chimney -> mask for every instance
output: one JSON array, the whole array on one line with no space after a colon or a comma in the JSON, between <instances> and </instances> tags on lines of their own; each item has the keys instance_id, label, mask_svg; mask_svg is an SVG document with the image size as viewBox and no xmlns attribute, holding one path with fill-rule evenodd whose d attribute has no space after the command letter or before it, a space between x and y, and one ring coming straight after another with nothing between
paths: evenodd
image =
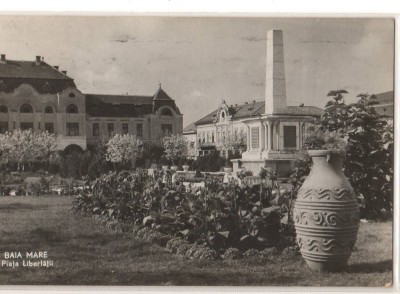
<instances>
[{"instance_id":1,"label":"chimney","mask_svg":"<svg viewBox=\"0 0 400 294\"><path fill-rule=\"evenodd\" d=\"M41 56L36 56L36 65L40 65L41 63Z\"/></svg>"},{"instance_id":2,"label":"chimney","mask_svg":"<svg viewBox=\"0 0 400 294\"><path fill-rule=\"evenodd\" d=\"M66 75L67 73L68 72L64 70L60 72L62 72L62 73Z\"/></svg>"},{"instance_id":3,"label":"chimney","mask_svg":"<svg viewBox=\"0 0 400 294\"><path fill-rule=\"evenodd\" d=\"M53 67L57 70L59 70L59 66L55 66Z\"/></svg>"},{"instance_id":4,"label":"chimney","mask_svg":"<svg viewBox=\"0 0 400 294\"><path fill-rule=\"evenodd\" d=\"M287 107L286 98L286 88L285 81L284 60L283 37L283 30L274 30L267 31L267 47L266 70L266 80L265 103L265 114L273 114L282 112Z\"/></svg>"},{"instance_id":5,"label":"chimney","mask_svg":"<svg viewBox=\"0 0 400 294\"><path fill-rule=\"evenodd\" d=\"M1 61L4 62L6 61L6 55L5 54L1 54Z\"/></svg>"}]
</instances>

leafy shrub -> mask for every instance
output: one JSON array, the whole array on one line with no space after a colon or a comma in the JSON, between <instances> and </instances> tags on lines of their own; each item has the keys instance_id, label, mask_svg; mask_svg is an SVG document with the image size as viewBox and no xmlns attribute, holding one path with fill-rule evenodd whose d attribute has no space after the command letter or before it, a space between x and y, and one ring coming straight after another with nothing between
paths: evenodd
<instances>
[{"instance_id":1,"label":"leafy shrub","mask_svg":"<svg viewBox=\"0 0 400 294\"><path fill-rule=\"evenodd\" d=\"M178 254L184 256L186 256L187 251L191 248L191 245L188 243L182 243L181 245L177 247L176 252Z\"/></svg>"},{"instance_id":2,"label":"leafy shrub","mask_svg":"<svg viewBox=\"0 0 400 294\"><path fill-rule=\"evenodd\" d=\"M342 90L328 92L328 95L333 98L327 102L323 115L314 123L313 130L314 134L324 134L337 137L346 143L346 159L344 163L344 171L356 193L364 198L366 204L361 210L361 217L368 218L377 218L393 211L393 164L394 160L393 137L393 125L378 115L372 105L376 103L375 95L362 94L358 95L359 101L346 105L342 96L348 91ZM306 142L306 148L311 149L336 149L323 136L310 136Z\"/></svg>"},{"instance_id":3,"label":"leafy shrub","mask_svg":"<svg viewBox=\"0 0 400 294\"><path fill-rule=\"evenodd\" d=\"M258 257L258 258L262 257L262 255L260 251L255 249L250 249L244 252L243 256L248 258L251 257Z\"/></svg>"},{"instance_id":4,"label":"leafy shrub","mask_svg":"<svg viewBox=\"0 0 400 294\"><path fill-rule=\"evenodd\" d=\"M61 161L60 170L60 174L62 177L69 178L79 179L82 175L80 171L80 166L82 159L82 153L81 153L77 151L73 151L71 154L67 154L62 157Z\"/></svg>"},{"instance_id":5,"label":"leafy shrub","mask_svg":"<svg viewBox=\"0 0 400 294\"><path fill-rule=\"evenodd\" d=\"M165 157L169 160L173 162L173 164L178 164L179 159L188 155L188 143L186 137L182 135L178 134L172 134L174 135L167 136L162 139L162 144L164 148Z\"/></svg>"},{"instance_id":6,"label":"leafy shrub","mask_svg":"<svg viewBox=\"0 0 400 294\"><path fill-rule=\"evenodd\" d=\"M154 163L155 164L159 163L160 159L163 155L165 150L163 146L161 144L154 142L144 142L143 145L143 151L138 159L138 167L150 168L150 165Z\"/></svg>"},{"instance_id":7,"label":"leafy shrub","mask_svg":"<svg viewBox=\"0 0 400 294\"><path fill-rule=\"evenodd\" d=\"M243 254L242 253L239 249L235 248L228 248L224 253L224 259L229 260L234 260L243 258Z\"/></svg>"},{"instance_id":8,"label":"leafy shrub","mask_svg":"<svg viewBox=\"0 0 400 294\"><path fill-rule=\"evenodd\" d=\"M170 252L177 253L177 251L181 246L185 246L188 245L188 247L190 243L177 237L178 238L173 238L168 241L166 245L166 249L170 251Z\"/></svg>"},{"instance_id":9,"label":"leafy shrub","mask_svg":"<svg viewBox=\"0 0 400 294\"><path fill-rule=\"evenodd\" d=\"M285 248L284 248L281 254L282 256L287 258L291 258L295 256L300 255L300 250L298 246L289 246Z\"/></svg>"},{"instance_id":10,"label":"leafy shrub","mask_svg":"<svg viewBox=\"0 0 400 294\"><path fill-rule=\"evenodd\" d=\"M206 179L205 188L193 188L188 191L180 182L172 183L170 172L155 171L154 176L149 176L146 170L137 170L128 172L112 172L95 180L91 189L82 191L75 199L73 205L75 210L97 215L101 215L122 223L130 223L136 226L144 226L135 233L142 238L152 238L160 243L166 243L167 248L172 251L177 251L179 247L186 243L182 243L176 239L168 240L154 233L155 231L185 240L190 243L204 246L217 252L221 252L230 247L234 247L244 251L253 248L261 249L279 243L286 224L285 220L288 216L286 192L276 191L269 187L259 188L240 186L234 182L222 185L219 180L210 177ZM200 258L213 258L214 252L206 250ZM190 251L185 245L182 251Z\"/></svg>"},{"instance_id":11,"label":"leafy shrub","mask_svg":"<svg viewBox=\"0 0 400 294\"><path fill-rule=\"evenodd\" d=\"M196 170L208 172L214 172L221 171L221 169L225 166L226 160L226 159L222 157L216 152L214 153L198 157L192 164L191 170Z\"/></svg>"},{"instance_id":12,"label":"leafy shrub","mask_svg":"<svg viewBox=\"0 0 400 294\"><path fill-rule=\"evenodd\" d=\"M272 248L266 248L264 249L260 252L261 254L264 258L270 258L278 255L279 254L279 250L275 247L270 247Z\"/></svg>"}]
</instances>

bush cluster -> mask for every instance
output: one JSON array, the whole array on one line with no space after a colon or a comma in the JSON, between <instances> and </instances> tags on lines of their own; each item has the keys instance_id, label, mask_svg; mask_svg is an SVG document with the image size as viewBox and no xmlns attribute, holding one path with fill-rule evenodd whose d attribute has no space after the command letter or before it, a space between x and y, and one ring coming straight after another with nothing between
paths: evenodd
<instances>
[{"instance_id":1,"label":"bush cluster","mask_svg":"<svg viewBox=\"0 0 400 294\"><path fill-rule=\"evenodd\" d=\"M154 176L149 176L146 170L138 170L131 172L112 172L95 180L92 188L83 190L76 198L73 203L73 210L95 215L100 215L112 220L123 223L128 223L138 227L148 228L166 235L184 240L191 244L202 246L212 249L219 253L230 247L236 248L243 252L251 248L262 249L283 244L282 239L286 239L289 226L288 218L290 203L290 193L281 192L270 187L254 187L240 186L236 183L222 184L217 180L212 178L206 178L204 188L185 187L181 181L173 183L169 172L156 172ZM213 254L206 250L203 255Z\"/></svg>"},{"instance_id":2,"label":"bush cluster","mask_svg":"<svg viewBox=\"0 0 400 294\"><path fill-rule=\"evenodd\" d=\"M364 201L361 211L361 218L383 218L391 214L393 210L394 160L394 145L393 122L379 115L372 106L377 103L375 95L359 94L358 99L355 103L346 104L343 95L348 92L344 90L338 90L327 93L332 99L328 101L321 117L316 120L310 130L304 148L309 149L346 150L346 159L344 163L344 171L355 191Z\"/></svg>"}]
</instances>

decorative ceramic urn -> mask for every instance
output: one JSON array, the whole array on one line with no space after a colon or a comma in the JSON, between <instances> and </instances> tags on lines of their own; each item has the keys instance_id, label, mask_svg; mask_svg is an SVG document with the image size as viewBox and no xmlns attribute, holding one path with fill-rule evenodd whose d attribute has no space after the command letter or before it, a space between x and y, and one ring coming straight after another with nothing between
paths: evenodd
<instances>
[{"instance_id":1,"label":"decorative ceramic urn","mask_svg":"<svg viewBox=\"0 0 400 294\"><path fill-rule=\"evenodd\" d=\"M303 257L311 268L318 271L339 271L345 269L349 258L356 241L359 225L359 211L357 199L353 189L343 173L343 160L346 153L324 150L317 150L308 152L313 161L313 165L309 175L299 190L294 206L293 217L296 230L296 238Z\"/></svg>"}]
</instances>

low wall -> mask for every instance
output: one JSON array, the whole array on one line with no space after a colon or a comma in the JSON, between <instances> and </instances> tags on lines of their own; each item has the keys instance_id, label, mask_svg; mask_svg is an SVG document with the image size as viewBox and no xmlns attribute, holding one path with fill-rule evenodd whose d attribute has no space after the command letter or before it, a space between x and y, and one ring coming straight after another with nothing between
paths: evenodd
<instances>
[{"instance_id":1,"label":"low wall","mask_svg":"<svg viewBox=\"0 0 400 294\"><path fill-rule=\"evenodd\" d=\"M233 165L233 172L236 173L240 168L244 168L251 171L254 175L258 175L260 172L262 167L266 168L270 168L276 171L279 177L286 177L291 174L292 170L292 160L248 160L236 159L231 161Z\"/></svg>"}]
</instances>

